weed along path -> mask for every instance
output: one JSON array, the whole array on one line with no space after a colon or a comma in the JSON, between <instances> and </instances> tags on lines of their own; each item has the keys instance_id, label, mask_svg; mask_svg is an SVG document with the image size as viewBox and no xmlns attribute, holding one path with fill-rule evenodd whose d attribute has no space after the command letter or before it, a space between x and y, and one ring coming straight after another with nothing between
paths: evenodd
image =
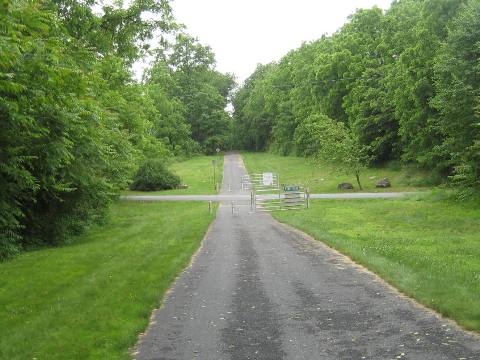
<instances>
[{"instance_id":1,"label":"weed along path","mask_svg":"<svg viewBox=\"0 0 480 360\"><path fill-rule=\"evenodd\" d=\"M341 255L312 239L279 223L267 214L249 212L249 206L241 207L232 215L230 202L222 202L218 210L218 214L192 264L178 279L161 308L154 313L148 330L140 339L135 357L139 359L206 359L396 359L480 359L480 338L463 331L449 321L440 318L403 297L371 273L360 268ZM240 180L245 171L241 157L233 154L225 156L223 195L247 195L241 188Z\"/></svg>"}]
</instances>

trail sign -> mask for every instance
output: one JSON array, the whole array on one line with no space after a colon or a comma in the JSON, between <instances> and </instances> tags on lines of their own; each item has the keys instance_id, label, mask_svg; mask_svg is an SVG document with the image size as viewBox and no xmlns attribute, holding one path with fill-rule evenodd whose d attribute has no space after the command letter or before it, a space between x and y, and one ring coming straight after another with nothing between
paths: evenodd
<instances>
[{"instance_id":1,"label":"trail sign","mask_svg":"<svg viewBox=\"0 0 480 360\"><path fill-rule=\"evenodd\" d=\"M270 172L267 172L262 174L262 180L264 186L272 186L273 184L274 178L274 174Z\"/></svg>"}]
</instances>

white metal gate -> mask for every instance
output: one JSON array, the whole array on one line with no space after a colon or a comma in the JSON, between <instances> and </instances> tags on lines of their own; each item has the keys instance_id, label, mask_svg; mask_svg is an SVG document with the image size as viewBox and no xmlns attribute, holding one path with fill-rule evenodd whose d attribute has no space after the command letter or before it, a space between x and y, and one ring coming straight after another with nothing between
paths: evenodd
<instances>
[{"instance_id":1,"label":"white metal gate","mask_svg":"<svg viewBox=\"0 0 480 360\"><path fill-rule=\"evenodd\" d=\"M291 185L281 186L278 174L270 172L258 174L246 175L242 176L242 189L251 191L251 197L250 206L252 211L257 212L284 211L309 208L309 191L298 185Z\"/></svg>"}]
</instances>

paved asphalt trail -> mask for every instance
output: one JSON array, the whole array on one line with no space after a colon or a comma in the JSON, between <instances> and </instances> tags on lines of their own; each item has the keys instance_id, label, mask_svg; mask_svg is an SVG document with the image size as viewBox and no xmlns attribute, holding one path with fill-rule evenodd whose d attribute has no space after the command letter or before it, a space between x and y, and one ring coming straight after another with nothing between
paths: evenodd
<instances>
[{"instance_id":1,"label":"paved asphalt trail","mask_svg":"<svg viewBox=\"0 0 480 360\"><path fill-rule=\"evenodd\" d=\"M319 243L288 229L266 214L249 214L247 206L232 216L230 203L220 205L217 217L192 265L178 279L162 308L154 313L150 327L138 344L137 359L177 360L188 359L394 359L480 359L480 338L464 332L450 322L440 319L403 298L373 275L350 263L347 259ZM240 179L245 170L240 156L234 154L225 156L224 184L232 183L233 194L241 194Z\"/></svg>"}]
</instances>

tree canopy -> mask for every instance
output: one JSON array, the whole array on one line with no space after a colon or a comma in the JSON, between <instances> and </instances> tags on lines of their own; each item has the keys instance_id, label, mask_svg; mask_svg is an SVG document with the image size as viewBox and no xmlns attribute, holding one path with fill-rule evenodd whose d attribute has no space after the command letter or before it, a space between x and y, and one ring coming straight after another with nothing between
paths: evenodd
<instances>
[{"instance_id":1,"label":"tree canopy","mask_svg":"<svg viewBox=\"0 0 480 360\"><path fill-rule=\"evenodd\" d=\"M212 146L228 147L230 119L225 109L230 91L234 85L233 76L216 72L214 55L211 50L186 34L173 18L168 0L134 0L125 5L121 2L112 2L107 5L95 0L47 0L43 1L7 0L0 3L0 191L0 260L28 247L63 243L95 221L100 221L104 216L110 200L119 190L127 188L139 166L149 159L158 159L167 164L174 155L183 157L210 150ZM148 70L142 83L134 79L132 63L156 53L156 60Z\"/></svg>"},{"instance_id":2,"label":"tree canopy","mask_svg":"<svg viewBox=\"0 0 480 360\"><path fill-rule=\"evenodd\" d=\"M316 156L322 153L322 134L315 119L325 117L341 124L337 129L345 129L365 151L370 164L379 164L394 160L432 170L447 179L468 187L480 185L479 82L478 66L480 37L478 24L480 0L396 0L386 12L376 7L359 10L351 16L346 24L334 34L304 44L273 63L259 66L235 94L234 130L237 147L253 150L268 150L285 154Z\"/></svg>"}]
</instances>

